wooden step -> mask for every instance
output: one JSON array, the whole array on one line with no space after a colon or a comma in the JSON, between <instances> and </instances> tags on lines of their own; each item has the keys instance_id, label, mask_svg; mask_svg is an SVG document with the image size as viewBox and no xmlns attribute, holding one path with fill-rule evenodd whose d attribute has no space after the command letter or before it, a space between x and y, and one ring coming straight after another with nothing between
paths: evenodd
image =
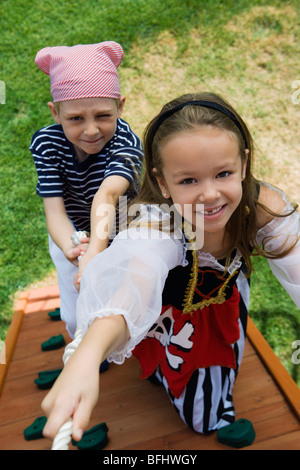
<instances>
[{"instance_id":1,"label":"wooden step","mask_svg":"<svg viewBox=\"0 0 300 470\"><path fill-rule=\"evenodd\" d=\"M52 336L63 334L67 344L70 340L62 321L52 321L47 313L60 305L59 295L57 285L21 294L5 343L6 364L0 364L0 450L51 450L51 441L44 438L32 441L25 441L23 432L37 417L42 415L40 404L47 391L39 389L34 382L40 371L61 368L64 348L52 351L42 351L40 344ZM186 427L172 406L163 388L139 379L139 364L133 356L121 366L113 364L101 375L100 398L92 416L90 427L103 422L107 423L109 440L105 450L226 450L232 449L218 442L216 432L206 436L199 435ZM283 367L255 326L250 319L244 358L234 390L234 399L237 419L244 418L252 421L256 434L255 442L246 450L300 450L300 390Z\"/></svg>"}]
</instances>

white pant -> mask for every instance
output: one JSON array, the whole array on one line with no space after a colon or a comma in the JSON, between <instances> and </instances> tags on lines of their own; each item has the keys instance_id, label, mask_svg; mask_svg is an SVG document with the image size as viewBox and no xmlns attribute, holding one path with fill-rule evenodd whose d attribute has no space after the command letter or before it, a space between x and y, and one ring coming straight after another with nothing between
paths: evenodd
<instances>
[{"instance_id":1,"label":"white pant","mask_svg":"<svg viewBox=\"0 0 300 470\"><path fill-rule=\"evenodd\" d=\"M78 268L68 261L58 246L57 246L49 235L49 252L56 269L58 281L60 297L60 312L62 320L65 322L67 331L73 340L76 329L76 307L78 296L79 294L74 285L74 276L78 270Z\"/></svg>"}]
</instances>

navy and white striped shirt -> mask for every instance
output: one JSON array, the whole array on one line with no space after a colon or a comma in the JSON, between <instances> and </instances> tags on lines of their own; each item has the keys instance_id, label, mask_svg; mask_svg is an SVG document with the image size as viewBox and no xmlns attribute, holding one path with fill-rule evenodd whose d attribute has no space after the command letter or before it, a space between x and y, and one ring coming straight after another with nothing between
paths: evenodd
<instances>
[{"instance_id":1,"label":"navy and white striped shirt","mask_svg":"<svg viewBox=\"0 0 300 470\"><path fill-rule=\"evenodd\" d=\"M141 141L133 132L128 124L121 119L117 119L117 129L113 137L98 154L90 155L82 162L77 162L72 143L66 138L61 125L53 124L38 131L33 135L30 147L38 175L37 194L42 197L63 197L64 202L67 213L77 230L85 230L90 231L90 212L93 199L102 182L106 177L114 175L124 176L130 183L130 187L126 195L131 196L137 192L139 184L139 178L142 168L143 154Z\"/></svg>"}]
</instances>

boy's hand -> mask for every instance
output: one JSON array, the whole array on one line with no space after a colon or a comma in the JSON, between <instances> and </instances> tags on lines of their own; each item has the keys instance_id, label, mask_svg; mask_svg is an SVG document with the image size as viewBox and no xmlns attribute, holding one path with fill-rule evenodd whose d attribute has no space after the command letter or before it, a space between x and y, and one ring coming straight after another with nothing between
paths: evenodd
<instances>
[{"instance_id":1,"label":"boy's hand","mask_svg":"<svg viewBox=\"0 0 300 470\"><path fill-rule=\"evenodd\" d=\"M67 260L71 262L73 264L78 267L79 264L78 257L80 254L80 248L79 246L74 248L75 247L70 248L67 252L64 253Z\"/></svg>"},{"instance_id":2,"label":"boy's hand","mask_svg":"<svg viewBox=\"0 0 300 470\"><path fill-rule=\"evenodd\" d=\"M71 263L78 267L79 266L79 262L78 257L83 256L84 256L88 248L89 244L89 239L88 237L84 239L83 239L81 244L75 247L72 245L69 250L66 251L65 256Z\"/></svg>"}]
</instances>

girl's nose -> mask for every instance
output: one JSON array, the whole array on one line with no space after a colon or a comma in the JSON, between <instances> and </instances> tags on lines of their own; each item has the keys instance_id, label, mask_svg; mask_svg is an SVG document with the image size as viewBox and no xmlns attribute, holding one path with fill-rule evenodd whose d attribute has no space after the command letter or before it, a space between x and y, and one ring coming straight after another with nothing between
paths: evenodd
<instances>
[{"instance_id":1,"label":"girl's nose","mask_svg":"<svg viewBox=\"0 0 300 470\"><path fill-rule=\"evenodd\" d=\"M208 203L216 201L219 197L220 196L219 191L216 185L211 181L206 181L208 182L203 182L200 186L199 196L198 197L200 202L203 203Z\"/></svg>"}]
</instances>

